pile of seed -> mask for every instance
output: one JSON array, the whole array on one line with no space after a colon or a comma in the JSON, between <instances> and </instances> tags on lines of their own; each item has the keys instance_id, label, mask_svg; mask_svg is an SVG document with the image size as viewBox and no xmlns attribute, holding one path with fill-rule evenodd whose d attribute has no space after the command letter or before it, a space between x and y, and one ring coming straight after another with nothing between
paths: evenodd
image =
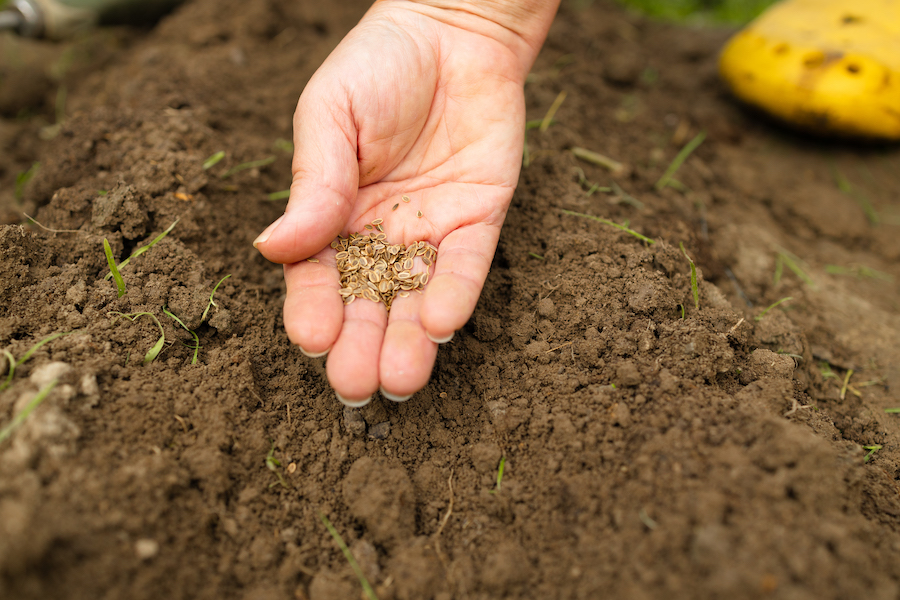
<instances>
[{"instance_id":1,"label":"pile of seed","mask_svg":"<svg viewBox=\"0 0 900 600\"><path fill-rule=\"evenodd\" d=\"M436 261L437 249L432 245L424 241L413 242L408 245L387 243L385 233L381 232L381 219L377 219L371 223L380 232L367 234L352 233L348 238L339 237L331 243L331 247L337 250L336 261L341 278L340 293L345 304L353 302L357 297L383 303L389 311L395 296L408 297L412 291L422 291L429 280L428 267ZM427 268L424 272L412 273L415 257L420 257Z\"/></svg>"}]
</instances>

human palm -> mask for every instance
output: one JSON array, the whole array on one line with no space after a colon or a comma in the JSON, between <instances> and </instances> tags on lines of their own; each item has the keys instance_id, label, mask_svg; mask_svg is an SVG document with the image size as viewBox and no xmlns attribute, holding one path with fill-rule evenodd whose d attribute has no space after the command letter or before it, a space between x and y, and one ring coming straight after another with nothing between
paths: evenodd
<instances>
[{"instance_id":1,"label":"human palm","mask_svg":"<svg viewBox=\"0 0 900 600\"><path fill-rule=\"evenodd\" d=\"M427 384L436 355L437 342L448 340L470 317L480 294L519 174L524 130L523 69L520 61L507 47L474 28L451 24L406 8L377 3L315 74L302 94L295 115L295 150L291 196L284 216L262 233L256 244L266 258L284 264L287 289L283 318L289 338L311 356L328 352L327 373L332 387L347 404L363 404L379 387L393 399L404 399ZM381 304L362 300L344 306L331 240L361 230L375 218L382 218L388 241L393 244L424 240L438 247L438 257L425 293L395 298L389 314Z\"/></svg>"}]
</instances>

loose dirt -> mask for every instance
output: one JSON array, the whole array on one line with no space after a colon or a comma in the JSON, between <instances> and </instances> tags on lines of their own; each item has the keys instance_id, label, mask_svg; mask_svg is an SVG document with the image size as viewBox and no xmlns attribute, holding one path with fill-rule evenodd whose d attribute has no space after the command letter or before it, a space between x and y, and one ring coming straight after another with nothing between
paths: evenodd
<instances>
[{"instance_id":1,"label":"loose dirt","mask_svg":"<svg viewBox=\"0 0 900 600\"><path fill-rule=\"evenodd\" d=\"M366 9L366 2L193 0L149 30L107 29L60 46L2 38L0 115L0 346L19 358L42 337L65 331L16 368L11 386L0 394L0 427L52 380L59 382L48 397L0 447L0 598L359 599L361 587L318 515L326 515L344 537L381 599L522 598L896 598L900 592L900 418L884 409L900 406L900 150L895 146L858 146L798 136L733 103L716 77L716 54L730 32L651 23L603 1L581 9L566 3L526 86L528 119L541 119L561 90L569 93L547 132L528 131L529 154L483 295L471 322L440 350L430 385L404 404L378 400L360 410L342 408L327 386L323 359L308 359L289 343L279 321L284 292L280 267L262 260L250 243L284 208L266 195L288 187L292 106L315 69ZM102 249L106 237L119 261L177 221L173 232L122 270L128 293L118 298ZM702 130L708 137L674 176L681 186L653 187L681 147ZM165 329L166 345L155 362L140 364L160 333L152 319L115 320L111 312L153 312ZM573 157L570 147L588 148L625 164L619 175ZM563 208L623 223L656 241L651 245L608 225L563 213ZM699 310L691 294L690 267L679 242L700 268ZM162 312L164 305L200 337L199 359L192 365L193 337ZM233 166L270 157L274 162L221 178ZM16 176L36 163L36 174L17 191ZM206 318L202 318L214 285L228 273ZM204 160L223 149L227 158L204 171Z\"/></svg>"}]
</instances>

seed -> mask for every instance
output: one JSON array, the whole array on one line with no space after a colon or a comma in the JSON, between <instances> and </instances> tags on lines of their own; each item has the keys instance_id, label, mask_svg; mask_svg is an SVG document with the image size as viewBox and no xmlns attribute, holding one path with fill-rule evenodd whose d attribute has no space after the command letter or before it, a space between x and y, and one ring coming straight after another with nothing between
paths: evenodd
<instances>
[{"instance_id":1,"label":"seed","mask_svg":"<svg viewBox=\"0 0 900 600\"><path fill-rule=\"evenodd\" d=\"M377 218L372 221L371 222L372 225L376 226L384 222L383 218Z\"/></svg>"},{"instance_id":2,"label":"seed","mask_svg":"<svg viewBox=\"0 0 900 600\"><path fill-rule=\"evenodd\" d=\"M401 291L398 295L399 297L404 298L409 297L410 294L409 291Z\"/></svg>"},{"instance_id":3,"label":"seed","mask_svg":"<svg viewBox=\"0 0 900 600\"><path fill-rule=\"evenodd\" d=\"M349 257L349 253L346 251L341 251L336 254L335 257L336 260L339 261L346 259Z\"/></svg>"},{"instance_id":4,"label":"seed","mask_svg":"<svg viewBox=\"0 0 900 600\"><path fill-rule=\"evenodd\" d=\"M320 262L319 259L315 258L308 258L307 261L311 263L318 263Z\"/></svg>"},{"instance_id":5,"label":"seed","mask_svg":"<svg viewBox=\"0 0 900 600\"><path fill-rule=\"evenodd\" d=\"M374 229L372 228L374 227L370 224L366 224L365 227L365 229L370 230Z\"/></svg>"},{"instance_id":6,"label":"seed","mask_svg":"<svg viewBox=\"0 0 900 600\"><path fill-rule=\"evenodd\" d=\"M349 296L344 298L344 301L345 305L348 305L354 301L355 301L356 297L355 295L351 295Z\"/></svg>"},{"instance_id":7,"label":"seed","mask_svg":"<svg viewBox=\"0 0 900 600\"><path fill-rule=\"evenodd\" d=\"M401 198L403 202L408 203L410 202L410 198L406 195L402 195Z\"/></svg>"},{"instance_id":8,"label":"seed","mask_svg":"<svg viewBox=\"0 0 900 600\"><path fill-rule=\"evenodd\" d=\"M384 230L383 226L381 224L377 224L375 227L379 232L383 232Z\"/></svg>"},{"instance_id":9,"label":"seed","mask_svg":"<svg viewBox=\"0 0 900 600\"><path fill-rule=\"evenodd\" d=\"M402 271L397 274L397 279L400 279L401 281L405 280L409 280L413 277L412 276L409 271Z\"/></svg>"},{"instance_id":10,"label":"seed","mask_svg":"<svg viewBox=\"0 0 900 600\"><path fill-rule=\"evenodd\" d=\"M427 271L421 274L420 283L423 287L428 282L429 278L429 274Z\"/></svg>"},{"instance_id":11,"label":"seed","mask_svg":"<svg viewBox=\"0 0 900 600\"><path fill-rule=\"evenodd\" d=\"M342 297L346 297L352 295L353 291L351 288L344 287L346 288L340 288L339 292Z\"/></svg>"},{"instance_id":12,"label":"seed","mask_svg":"<svg viewBox=\"0 0 900 600\"><path fill-rule=\"evenodd\" d=\"M430 266L434 263L433 262L429 256L428 257L427 254L422 257L423 262L426 266Z\"/></svg>"},{"instance_id":13,"label":"seed","mask_svg":"<svg viewBox=\"0 0 900 600\"><path fill-rule=\"evenodd\" d=\"M397 204L394 204L391 210L394 211L396 211L399 206L399 203L395 203Z\"/></svg>"},{"instance_id":14,"label":"seed","mask_svg":"<svg viewBox=\"0 0 900 600\"><path fill-rule=\"evenodd\" d=\"M417 212L417 216L418 218L422 218L423 214L420 210L418 211Z\"/></svg>"}]
</instances>

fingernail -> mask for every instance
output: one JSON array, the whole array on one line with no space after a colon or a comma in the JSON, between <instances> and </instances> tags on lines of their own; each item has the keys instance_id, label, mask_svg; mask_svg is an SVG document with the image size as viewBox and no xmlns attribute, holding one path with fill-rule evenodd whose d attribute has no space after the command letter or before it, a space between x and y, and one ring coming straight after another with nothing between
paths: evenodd
<instances>
[{"instance_id":1,"label":"fingernail","mask_svg":"<svg viewBox=\"0 0 900 600\"><path fill-rule=\"evenodd\" d=\"M267 227L264 230L254 241L253 244L254 248L257 248L259 244L266 242L270 236L278 226L281 222L284 219L285 215L283 215L276 220Z\"/></svg>"},{"instance_id":2,"label":"fingernail","mask_svg":"<svg viewBox=\"0 0 900 600\"><path fill-rule=\"evenodd\" d=\"M371 395L365 399L359 400L348 400L344 398L336 391L334 391L335 396L340 402L346 406L353 408L358 408L366 405L371 401L372 397Z\"/></svg>"},{"instance_id":3,"label":"fingernail","mask_svg":"<svg viewBox=\"0 0 900 600\"><path fill-rule=\"evenodd\" d=\"M434 337L426 331L426 335L429 339L435 343L439 344L443 344L448 342L454 338L455 332L451 332L446 338L440 339Z\"/></svg>"},{"instance_id":4,"label":"fingernail","mask_svg":"<svg viewBox=\"0 0 900 600\"><path fill-rule=\"evenodd\" d=\"M389 400L396 402L403 402L411 398L413 394L411 394L404 396L400 396L392 394L388 392L382 387L380 387L380 392L383 396Z\"/></svg>"},{"instance_id":5,"label":"fingernail","mask_svg":"<svg viewBox=\"0 0 900 600\"><path fill-rule=\"evenodd\" d=\"M298 343L297 346L304 355L311 358L318 358L327 355L331 348L329 348L321 352L315 353L307 351L301 346Z\"/></svg>"}]
</instances>

